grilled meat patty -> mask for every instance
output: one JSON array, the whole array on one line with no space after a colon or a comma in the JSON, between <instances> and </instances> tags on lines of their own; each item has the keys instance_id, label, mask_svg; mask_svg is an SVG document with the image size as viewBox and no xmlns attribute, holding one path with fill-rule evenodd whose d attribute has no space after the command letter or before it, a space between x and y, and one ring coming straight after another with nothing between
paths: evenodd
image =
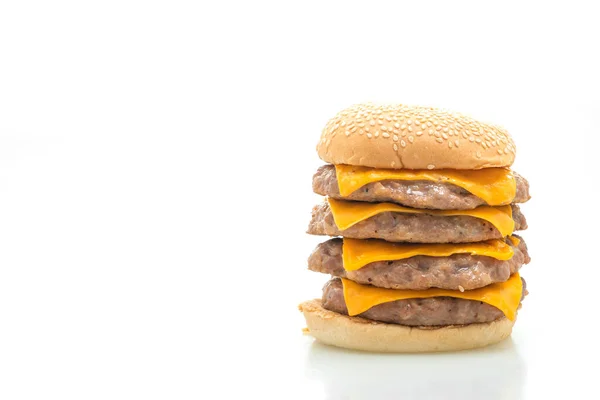
<instances>
[{"instance_id":1,"label":"grilled meat patty","mask_svg":"<svg viewBox=\"0 0 600 400\"><path fill-rule=\"evenodd\" d=\"M362 313L357 316L376 321L411 326L429 326L462 325L476 323L485 323L494 321L504 317L503 312L489 304L478 301L447 297L434 297L429 298L398 300L377 305ZM342 282L339 278L334 278L327 283L323 290L322 302L324 308L341 314L348 314L344 298ZM523 298L527 293L523 279Z\"/></svg>"},{"instance_id":2,"label":"grilled meat patty","mask_svg":"<svg viewBox=\"0 0 600 400\"><path fill-rule=\"evenodd\" d=\"M450 256L438 257L421 255L399 260L374 262L354 271L346 271L343 266L342 255L342 239L336 238L319 244L308 259L308 268L313 271L330 274L335 277L343 277L362 284L370 284L378 287L394 289L425 290L432 287L453 290L470 290L480 288L498 282L504 282L523 265L529 263L530 259L525 242L521 239L518 245L513 245L509 239L505 242L513 248L514 254L510 260L499 260L491 257L466 254L454 254Z\"/></svg>"},{"instance_id":3,"label":"grilled meat patty","mask_svg":"<svg viewBox=\"0 0 600 400\"><path fill-rule=\"evenodd\" d=\"M485 201L460 187L449 183L426 181L416 181L386 180L370 183L360 188L346 197L340 195L338 185L335 166L330 164L319 167L313 178L313 189L315 193L338 199L372 202L391 202L400 204L408 207L449 210L461 210L472 209L482 205L486 205ZM516 182L516 195L512 203L524 203L530 199L529 190L529 183L519 175L513 172Z\"/></svg>"},{"instance_id":4,"label":"grilled meat patty","mask_svg":"<svg viewBox=\"0 0 600 400\"><path fill-rule=\"evenodd\" d=\"M446 216L423 214L413 214L397 212L383 212L360 222L341 232L336 225L328 203L325 202L314 207L312 211L312 217L307 233L315 235L342 236L351 238L362 239L374 238L394 242L433 243L458 243L482 241L492 239L502 239L502 234L489 222L472 216ZM515 231L527 229L527 222L520 210L518 205L512 205L513 220L515 221Z\"/></svg>"}]
</instances>

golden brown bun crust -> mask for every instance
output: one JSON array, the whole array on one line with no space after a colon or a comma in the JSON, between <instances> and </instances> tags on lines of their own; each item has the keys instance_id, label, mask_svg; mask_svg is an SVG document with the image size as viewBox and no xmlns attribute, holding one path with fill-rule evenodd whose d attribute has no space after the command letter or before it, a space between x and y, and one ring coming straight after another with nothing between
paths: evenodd
<instances>
[{"instance_id":1,"label":"golden brown bun crust","mask_svg":"<svg viewBox=\"0 0 600 400\"><path fill-rule=\"evenodd\" d=\"M302 303L299 307L305 316L309 333L318 340L326 344L350 349L374 352L397 353L411 353L453 351L470 349L482 347L499 342L510 336L514 322L505 318L489 323L458 326L452 326L430 329L417 328L371 321L360 317L350 317L327 310L322 307L321 301L317 299Z\"/></svg>"},{"instance_id":2,"label":"golden brown bun crust","mask_svg":"<svg viewBox=\"0 0 600 400\"><path fill-rule=\"evenodd\" d=\"M449 168L454 169L478 169L492 167L507 167L513 164L516 149L512 139L506 130L499 126L481 122L467 116L447 110L419 106L359 104L345 109L327 123L317 147L319 157L326 162L334 164L345 164L378 168L435 169Z\"/></svg>"}]
</instances>

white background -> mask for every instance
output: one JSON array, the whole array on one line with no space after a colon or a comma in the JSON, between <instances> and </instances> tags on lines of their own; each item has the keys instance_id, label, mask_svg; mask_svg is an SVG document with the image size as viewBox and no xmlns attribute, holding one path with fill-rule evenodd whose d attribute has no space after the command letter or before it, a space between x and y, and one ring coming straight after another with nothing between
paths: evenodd
<instances>
[{"instance_id":1,"label":"white background","mask_svg":"<svg viewBox=\"0 0 600 400\"><path fill-rule=\"evenodd\" d=\"M590 3L465 2L259 2L101 1L0 2L0 399L56 399L341 398L440 398L535 399L558 395L587 399L597 396L598 314L597 202L600 95L597 12ZM534 261L522 270L530 288L511 340L486 350L452 354L410 356L361 354L326 348L301 335L304 322L296 307L303 300L319 296L326 276L306 271L306 257L321 239L305 235L311 208L320 199L311 192L311 176L321 163L314 149L324 123L343 107L362 101L390 101L446 107L506 126L519 146L515 169L531 181L533 198L523 209L530 227L524 234Z\"/></svg>"}]
</instances>

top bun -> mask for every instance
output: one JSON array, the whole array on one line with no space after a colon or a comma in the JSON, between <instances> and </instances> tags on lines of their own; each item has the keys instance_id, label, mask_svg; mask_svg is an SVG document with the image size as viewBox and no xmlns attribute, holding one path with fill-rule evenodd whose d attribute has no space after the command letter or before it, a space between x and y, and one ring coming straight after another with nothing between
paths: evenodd
<instances>
[{"instance_id":1,"label":"top bun","mask_svg":"<svg viewBox=\"0 0 600 400\"><path fill-rule=\"evenodd\" d=\"M506 130L499 126L478 121L470 117L447 110L429 107L409 106L400 104L378 105L369 103L355 105L343 110L327 123L317 147L319 157L326 162L334 164L345 164L377 168L410 169L479 169L493 167L509 167L513 163L516 149L512 139Z\"/></svg>"}]
</instances>

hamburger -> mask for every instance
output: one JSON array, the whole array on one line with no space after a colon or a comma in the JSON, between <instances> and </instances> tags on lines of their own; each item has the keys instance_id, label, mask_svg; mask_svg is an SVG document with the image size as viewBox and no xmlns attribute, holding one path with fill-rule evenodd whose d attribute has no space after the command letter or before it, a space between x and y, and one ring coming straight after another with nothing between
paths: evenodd
<instances>
[{"instance_id":1,"label":"hamburger","mask_svg":"<svg viewBox=\"0 0 600 400\"><path fill-rule=\"evenodd\" d=\"M527 289L519 271L530 259L525 241L514 232L527 229L527 222L518 205L530 199L528 182L510 168L515 158L516 148L506 129L446 110L419 106L360 104L343 110L326 124L317 147L318 156L326 163L313 176L313 191L327 198L313 209L307 233L334 237L318 245L308 259L308 269L332 276L324 286L321 298L304 302L299 307L306 320L308 333L325 344L352 349L379 352L420 352L461 350L481 347L501 341L510 335Z\"/></svg>"}]
</instances>

